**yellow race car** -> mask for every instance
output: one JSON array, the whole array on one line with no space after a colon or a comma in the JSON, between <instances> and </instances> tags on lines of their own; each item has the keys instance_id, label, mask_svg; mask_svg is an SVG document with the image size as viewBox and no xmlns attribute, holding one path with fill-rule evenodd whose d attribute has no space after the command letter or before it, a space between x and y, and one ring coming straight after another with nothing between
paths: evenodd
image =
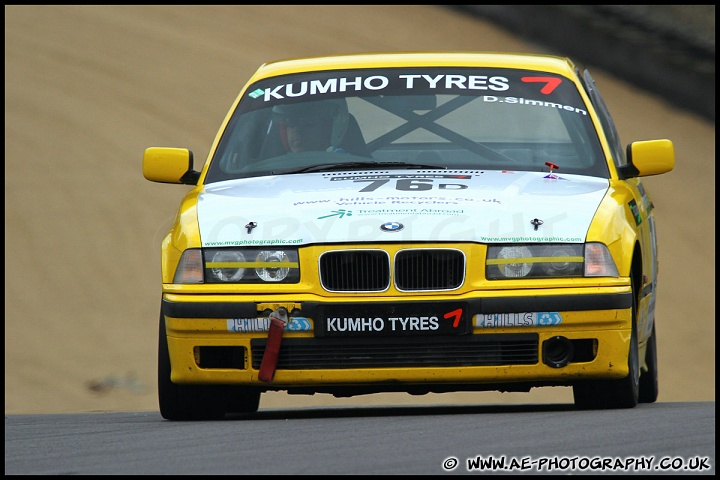
<instances>
[{"instance_id":1,"label":"yellow race car","mask_svg":"<svg viewBox=\"0 0 720 480\"><path fill-rule=\"evenodd\" d=\"M360 54L279 61L262 65L243 87L224 120L200 171L194 169L192 152L186 148L149 147L143 154L143 175L149 181L191 185L161 246L162 294L159 327L158 389L160 413L169 420L220 419L227 413L257 411L262 392L278 390L294 394L329 393L339 397L381 392L526 391L539 386L572 386L577 408L633 408L640 402L655 402L658 392L655 322L658 259L653 204L640 178L672 171L675 149L668 139L636 141L624 147L592 77L564 57L518 54L429 52Z\"/></svg>"}]
</instances>

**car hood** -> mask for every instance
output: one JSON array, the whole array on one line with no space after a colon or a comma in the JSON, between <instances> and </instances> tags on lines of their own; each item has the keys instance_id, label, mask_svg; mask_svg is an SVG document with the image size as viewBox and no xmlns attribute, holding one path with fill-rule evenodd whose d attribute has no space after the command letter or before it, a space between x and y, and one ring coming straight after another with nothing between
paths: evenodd
<instances>
[{"instance_id":1,"label":"car hood","mask_svg":"<svg viewBox=\"0 0 720 480\"><path fill-rule=\"evenodd\" d=\"M591 221L610 183L605 179L573 175L558 175L545 172L489 171L437 171L392 170L386 171L315 173L259 177L220 182L207 185L198 196L197 213L203 247L222 246L301 245L319 243L379 242L465 242L496 243L519 242L584 242Z\"/></svg>"}]
</instances>

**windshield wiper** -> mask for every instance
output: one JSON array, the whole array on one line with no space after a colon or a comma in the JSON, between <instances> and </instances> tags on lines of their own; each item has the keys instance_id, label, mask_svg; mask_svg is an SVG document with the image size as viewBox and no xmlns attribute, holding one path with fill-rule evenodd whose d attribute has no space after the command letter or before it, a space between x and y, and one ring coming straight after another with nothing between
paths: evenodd
<instances>
[{"instance_id":1,"label":"windshield wiper","mask_svg":"<svg viewBox=\"0 0 720 480\"><path fill-rule=\"evenodd\" d=\"M429 164L415 163L395 161L393 162L377 162L384 168L396 168L427 169L447 169L447 166L442 166Z\"/></svg>"},{"instance_id":2,"label":"windshield wiper","mask_svg":"<svg viewBox=\"0 0 720 480\"><path fill-rule=\"evenodd\" d=\"M447 169L447 167L434 165L400 162L387 162L368 161L364 162L330 163L277 171L271 173L276 174L301 173L317 172L347 170L364 169L399 169L403 168L420 169Z\"/></svg>"}]
</instances>

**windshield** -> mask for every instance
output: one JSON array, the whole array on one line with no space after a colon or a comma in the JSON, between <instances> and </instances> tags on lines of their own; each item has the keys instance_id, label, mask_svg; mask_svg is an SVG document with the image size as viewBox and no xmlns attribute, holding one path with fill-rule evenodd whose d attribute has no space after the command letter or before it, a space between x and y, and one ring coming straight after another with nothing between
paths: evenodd
<instances>
[{"instance_id":1,"label":"windshield","mask_svg":"<svg viewBox=\"0 0 720 480\"><path fill-rule=\"evenodd\" d=\"M371 69L316 72L275 77L251 85L230 119L209 167L205 183L255 176L343 170L409 168L549 171L548 163L558 172L608 178L609 174L592 121L575 85L567 78L543 72L510 69L425 67L419 68Z\"/></svg>"}]
</instances>

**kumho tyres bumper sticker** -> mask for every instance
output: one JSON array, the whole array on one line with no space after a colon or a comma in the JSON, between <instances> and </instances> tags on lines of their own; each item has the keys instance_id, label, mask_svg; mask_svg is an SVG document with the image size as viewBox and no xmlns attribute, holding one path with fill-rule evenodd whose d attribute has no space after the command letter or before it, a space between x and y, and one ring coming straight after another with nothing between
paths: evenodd
<instances>
[{"instance_id":1,"label":"kumho tyres bumper sticker","mask_svg":"<svg viewBox=\"0 0 720 480\"><path fill-rule=\"evenodd\" d=\"M449 303L417 303L402 305L385 303L330 305L321 305L316 308L318 313L315 328L315 337L359 336L370 337L405 336L464 335L472 331L467 305L459 302Z\"/></svg>"}]
</instances>

